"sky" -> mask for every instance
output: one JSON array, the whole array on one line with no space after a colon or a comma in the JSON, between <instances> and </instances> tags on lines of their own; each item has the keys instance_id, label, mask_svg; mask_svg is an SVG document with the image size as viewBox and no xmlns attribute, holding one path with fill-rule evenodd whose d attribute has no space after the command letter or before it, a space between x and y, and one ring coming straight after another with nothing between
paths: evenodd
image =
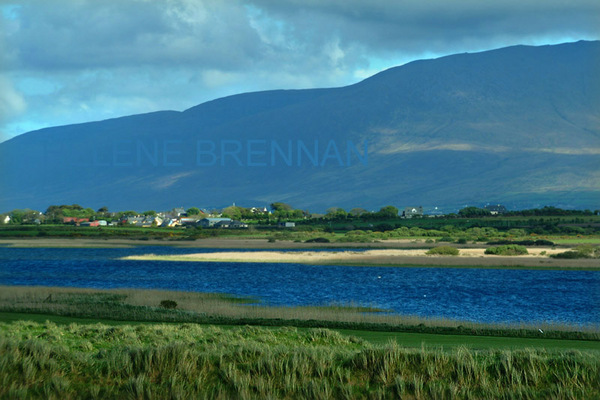
<instances>
[{"instance_id":1,"label":"sky","mask_svg":"<svg viewBox=\"0 0 600 400\"><path fill-rule=\"evenodd\" d=\"M20 134L45 127L70 124L162 110L180 111L216 98L251 91L342 86L358 82L380 71L412 61L458 53L483 51L513 45L544 45L600 38L600 0L508 0L497 2L474 0L379 0L369 1L347 0L47 0L0 1L0 143Z\"/></svg>"}]
</instances>

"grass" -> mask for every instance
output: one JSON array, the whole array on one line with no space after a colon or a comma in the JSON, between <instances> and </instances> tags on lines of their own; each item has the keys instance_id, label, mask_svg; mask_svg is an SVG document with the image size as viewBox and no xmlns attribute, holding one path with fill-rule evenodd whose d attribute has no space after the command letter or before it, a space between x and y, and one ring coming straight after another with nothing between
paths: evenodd
<instances>
[{"instance_id":1,"label":"grass","mask_svg":"<svg viewBox=\"0 0 600 400\"><path fill-rule=\"evenodd\" d=\"M579 340L520 338L482 336L432 334L420 333L371 331L347 329L333 329L342 334L359 338L373 344L387 344L393 341L404 347L413 348L420 348L424 345L431 348L450 349L461 347L465 347L476 350L489 349L502 349L513 350L527 348L533 348L551 350L572 350L600 353L600 342ZM156 323L141 321L123 321L104 319L93 319L42 314L3 312L0 312L0 322L9 323L20 321L29 321L43 324L49 321L58 325L83 324L87 325L100 323L109 326L138 325L150 325ZM218 325L223 329L234 329L240 327L236 325ZM295 327L300 332L315 328ZM265 329L279 329L279 327L270 327L266 326ZM179 323L167 323L171 324L181 324Z\"/></svg>"},{"instance_id":2,"label":"grass","mask_svg":"<svg viewBox=\"0 0 600 400\"><path fill-rule=\"evenodd\" d=\"M304 398L523 398L597 398L600 394L600 361L596 354L574 351L552 351L537 349L475 351L462 347L446 350L423 347L411 350L394 343L374 345L359 338L324 329L300 330L293 328L268 329L248 326L226 329L188 324L125 325L121 326L16 322L9 324L0 323L0 398Z\"/></svg>"}]
</instances>

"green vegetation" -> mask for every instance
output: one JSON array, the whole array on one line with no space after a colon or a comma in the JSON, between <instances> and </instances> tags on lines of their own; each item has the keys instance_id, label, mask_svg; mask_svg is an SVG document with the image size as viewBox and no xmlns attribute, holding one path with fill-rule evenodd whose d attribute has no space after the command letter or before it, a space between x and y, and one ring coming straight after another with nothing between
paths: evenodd
<instances>
[{"instance_id":1,"label":"green vegetation","mask_svg":"<svg viewBox=\"0 0 600 400\"><path fill-rule=\"evenodd\" d=\"M459 255L459 251L457 248L450 246L439 246L431 249L426 252L427 255L440 255L455 256Z\"/></svg>"},{"instance_id":2,"label":"green vegetation","mask_svg":"<svg viewBox=\"0 0 600 400\"><path fill-rule=\"evenodd\" d=\"M577 259L596 258L600 258L600 246L584 245L579 245L573 250L551 255L550 257L560 259Z\"/></svg>"},{"instance_id":3,"label":"green vegetation","mask_svg":"<svg viewBox=\"0 0 600 400\"><path fill-rule=\"evenodd\" d=\"M187 324L179 325L57 325L50 323L17 322L0 326L0 397L5 398L167 398L419 398L515 398L594 398L600 396L600 362L596 354L573 351L521 350L499 350L475 351L462 348L447 350L429 348L409 349L394 344L372 345L360 339L324 329L298 330L294 328L267 329L248 326L228 329Z\"/></svg>"},{"instance_id":4,"label":"green vegetation","mask_svg":"<svg viewBox=\"0 0 600 400\"><path fill-rule=\"evenodd\" d=\"M160 307L167 309L173 309L177 308L177 302L176 302L172 300L162 300L160 303Z\"/></svg>"},{"instance_id":5,"label":"green vegetation","mask_svg":"<svg viewBox=\"0 0 600 400\"><path fill-rule=\"evenodd\" d=\"M304 242L309 243L330 243L330 241L328 238L318 237L316 238L308 239Z\"/></svg>"},{"instance_id":6,"label":"green vegetation","mask_svg":"<svg viewBox=\"0 0 600 400\"><path fill-rule=\"evenodd\" d=\"M527 248L523 246L511 244L512 245L505 245L494 247L487 248L485 251L485 254L499 255L504 256L513 256L524 255L528 254Z\"/></svg>"},{"instance_id":7,"label":"green vegetation","mask_svg":"<svg viewBox=\"0 0 600 400\"><path fill-rule=\"evenodd\" d=\"M411 218L401 218L395 206L386 206L375 212L370 212L357 207L348 212L338 207L329 208L325 215L312 214L308 211L295 209L287 203L276 202L271 204L271 210L231 206L216 212L226 216L244 221L250 225L250 229L236 230L223 229L161 228L152 232L156 238L192 240L213 236L254 236L285 235L274 239L303 241L316 237L326 237L332 241L345 242L355 241L365 243L381 240L404 238L419 238L453 242L494 242L491 244L524 244L534 241L538 245L548 245L548 236L556 243L575 240L584 243L600 243L600 211L578 210L564 210L552 207L508 212L500 215L491 215L490 211L475 207L466 207L457 213L438 216L428 216L417 215ZM71 205L50 206L44 213L32 210L14 210L2 215L10 217L9 223L0 227L0 237L134 237L144 239L153 237L147 230L152 228L135 228L127 225L112 227L79 227L62 225L65 218L85 218L91 220L122 221L126 216L155 215L153 209L140 214L134 211L109 212L106 206L95 211L75 204ZM276 224L281 221L295 221L296 227L282 231ZM201 218L202 212L198 207L190 207L187 214Z\"/></svg>"}]
</instances>

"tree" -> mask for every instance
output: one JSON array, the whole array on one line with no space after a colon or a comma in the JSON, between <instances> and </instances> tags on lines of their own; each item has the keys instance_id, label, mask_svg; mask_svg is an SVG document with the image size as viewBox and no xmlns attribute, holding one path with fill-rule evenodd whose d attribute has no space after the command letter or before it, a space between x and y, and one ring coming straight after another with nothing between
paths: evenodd
<instances>
[{"instance_id":1,"label":"tree","mask_svg":"<svg viewBox=\"0 0 600 400\"><path fill-rule=\"evenodd\" d=\"M150 210L143 212L143 215L146 216L155 216L157 215L156 211L152 210Z\"/></svg>"},{"instance_id":2,"label":"tree","mask_svg":"<svg viewBox=\"0 0 600 400\"><path fill-rule=\"evenodd\" d=\"M226 208L225 208L222 213L223 217L227 217L233 219L237 219L237 220L241 219L242 214L241 209L241 207L234 206L230 206Z\"/></svg>"},{"instance_id":3,"label":"tree","mask_svg":"<svg viewBox=\"0 0 600 400\"><path fill-rule=\"evenodd\" d=\"M107 213L108 211L108 207L104 206L100 208L99 208L97 212L100 213Z\"/></svg>"},{"instance_id":4,"label":"tree","mask_svg":"<svg viewBox=\"0 0 600 400\"><path fill-rule=\"evenodd\" d=\"M188 216L193 215L198 215L202 213L202 211L196 207L192 207L188 209L187 208L186 212Z\"/></svg>"},{"instance_id":5,"label":"tree","mask_svg":"<svg viewBox=\"0 0 600 400\"><path fill-rule=\"evenodd\" d=\"M270 206L273 211L291 211L292 209L292 207L288 204L280 202L275 202L270 205Z\"/></svg>"},{"instance_id":6,"label":"tree","mask_svg":"<svg viewBox=\"0 0 600 400\"><path fill-rule=\"evenodd\" d=\"M477 217L490 216L491 212L487 210L480 208L470 206L472 207L466 207L460 210L458 214L459 216L464 217L472 218L473 217Z\"/></svg>"},{"instance_id":7,"label":"tree","mask_svg":"<svg viewBox=\"0 0 600 400\"><path fill-rule=\"evenodd\" d=\"M326 210L326 214L325 216L326 218L335 219L343 219L347 218L348 213L343 209L338 207L333 207Z\"/></svg>"},{"instance_id":8,"label":"tree","mask_svg":"<svg viewBox=\"0 0 600 400\"><path fill-rule=\"evenodd\" d=\"M381 218L397 218L398 216L398 212L399 212L398 208L390 205L388 206L382 207L378 213Z\"/></svg>"},{"instance_id":9,"label":"tree","mask_svg":"<svg viewBox=\"0 0 600 400\"><path fill-rule=\"evenodd\" d=\"M353 216L354 217L359 217L364 214L368 213L368 211L362 208L354 208L350 210L349 214Z\"/></svg>"}]
</instances>

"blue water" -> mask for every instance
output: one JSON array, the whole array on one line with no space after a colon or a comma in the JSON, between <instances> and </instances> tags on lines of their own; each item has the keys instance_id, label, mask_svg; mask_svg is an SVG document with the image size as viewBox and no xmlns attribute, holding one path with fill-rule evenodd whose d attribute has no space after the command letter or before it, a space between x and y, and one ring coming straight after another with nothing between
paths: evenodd
<instances>
[{"instance_id":1,"label":"blue water","mask_svg":"<svg viewBox=\"0 0 600 400\"><path fill-rule=\"evenodd\" d=\"M219 292L259 298L265 303L275 305L312 305L353 302L392 310L398 314L448 318L480 322L538 323L551 322L585 325L600 325L600 271L562 271L485 269L352 267L290 264L246 263L217 263L124 261L116 258L134 254L177 254L220 251L216 249L192 249L165 247L138 247L122 249L22 249L0 248L0 285L36 285L104 288L155 288L207 292Z\"/></svg>"}]
</instances>

